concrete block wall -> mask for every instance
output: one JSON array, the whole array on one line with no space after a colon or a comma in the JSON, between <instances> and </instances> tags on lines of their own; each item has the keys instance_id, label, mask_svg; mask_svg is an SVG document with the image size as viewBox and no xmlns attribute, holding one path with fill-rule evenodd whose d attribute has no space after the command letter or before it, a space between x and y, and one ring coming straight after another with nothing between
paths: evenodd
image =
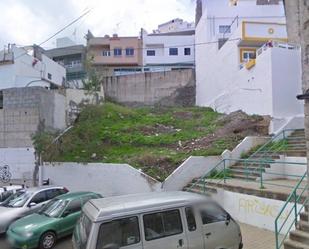
<instances>
[{"instance_id":1,"label":"concrete block wall","mask_svg":"<svg viewBox=\"0 0 309 249\"><path fill-rule=\"evenodd\" d=\"M155 105L174 106L193 106L195 103L195 71L192 69L185 69L183 70L179 70L164 72L155 72L139 73L132 75L128 75L108 77L104 77L102 82L105 94L105 96L125 105L134 106L151 106Z\"/></svg>"},{"instance_id":2,"label":"concrete block wall","mask_svg":"<svg viewBox=\"0 0 309 249\"><path fill-rule=\"evenodd\" d=\"M32 146L32 135L36 132L39 122L44 122L46 130L64 129L66 127L65 118L65 96L57 92L46 89L42 87L25 87L23 88L12 88L3 90L3 109L0 110L0 148L9 147L27 147Z\"/></svg>"}]
</instances>

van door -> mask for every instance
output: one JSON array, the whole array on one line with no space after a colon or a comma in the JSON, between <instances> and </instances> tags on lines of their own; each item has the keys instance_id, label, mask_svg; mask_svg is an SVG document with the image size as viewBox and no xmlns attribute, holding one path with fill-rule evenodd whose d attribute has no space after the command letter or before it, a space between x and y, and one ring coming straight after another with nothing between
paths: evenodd
<instances>
[{"instance_id":1,"label":"van door","mask_svg":"<svg viewBox=\"0 0 309 249\"><path fill-rule=\"evenodd\" d=\"M191 207L185 207L184 210L186 221L187 226L186 227L186 234L188 242L188 249L202 249L204 248L203 229L200 221L195 219L196 213L196 211Z\"/></svg>"},{"instance_id":2,"label":"van door","mask_svg":"<svg viewBox=\"0 0 309 249\"><path fill-rule=\"evenodd\" d=\"M182 222L181 213L179 209L173 209L175 210L170 210L145 214L143 216L144 243L144 249L156 249L160 248L165 249L188 249L187 238L184 229L184 223Z\"/></svg>"},{"instance_id":3,"label":"van door","mask_svg":"<svg viewBox=\"0 0 309 249\"><path fill-rule=\"evenodd\" d=\"M220 207L216 204L212 202L208 202L210 203L205 204L199 208L200 216L203 226L203 234L205 245L205 249L228 248L234 249L238 248L241 240L240 232L238 227L235 221L230 218L227 212L226 212Z\"/></svg>"}]
</instances>

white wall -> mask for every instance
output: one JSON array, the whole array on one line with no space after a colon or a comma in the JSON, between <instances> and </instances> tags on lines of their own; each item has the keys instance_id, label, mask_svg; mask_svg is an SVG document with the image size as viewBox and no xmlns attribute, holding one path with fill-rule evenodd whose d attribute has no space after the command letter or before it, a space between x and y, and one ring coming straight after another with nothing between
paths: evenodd
<instances>
[{"instance_id":1,"label":"white wall","mask_svg":"<svg viewBox=\"0 0 309 249\"><path fill-rule=\"evenodd\" d=\"M182 163L182 164L169 175L162 184L162 190L168 191L181 190L195 178L198 178L202 176L206 173L213 169L217 163L221 160L221 156L210 156L206 157L200 156L191 156Z\"/></svg>"},{"instance_id":2,"label":"white wall","mask_svg":"<svg viewBox=\"0 0 309 249\"><path fill-rule=\"evenodd\" d=\"M104 196L110 196L154 191L160 189L161 183L160 183L136 169L126 164L98 163L81 164L77 163L55 163L51 164L45 164L41 169L43 180L50 179L51 184L66 186L71 191L92 191L100 193Z\"/></svg>"},{"instance_id":3,"label":"white wall","mask_svg":"<svg viewBox=\"0 0 309 249\"><path fill-rule=\"evenodd\" d=\"M190 63L194 64L195 60L194 42L195 43L194 35L171 36L167 35L155 35L153 36L144 34L143 37L143 53L143 62L144 66L151 64L158 64L156 65L165 64ZM169 56L169 48L171 47L178 48L178 56ZM156 56L147 56L147 50L156 50ZM187 47L191 49L191 55L184 55L184 48L188 48ZM158 45L162 46L160 49Z\"/></svg>"},{"instance_id":4,"label":"white wall","mask_svg":"<svg viewBox=\"0 0 309 249\"><path fill-rule=\"evenodd\" d=\"M0 167L7 165L9 166L10 171L12 175L12 180L28 179L32 179L32 175L35 164L34 149L35 148L0 148ZM1 180L0 183L1 185Z\"/></svg>"},{"instance_id":5,"label":"white wall","mask_svg":"<svg viewBox=\"0 0 309 249\"><path fill-rule=\"evenodd\" d=\"M275 220L281 209L285 203L284 201L270 199L249 195L223 190L219 190L218 194L213 197L223 206L226 211L230 213L233 218L240 222L251 225L261 228L269 230L275 232ZM287 205L286 213L285 211L281 217L283 218L278 221L280 226L284 220L287 216L293 205L293 202ZM281 232L282 234L286 233L288 228L293 220L293 215L290 215L292 219L288 219L284 227ZM298 205L298 209L302 206Z\"/></svg>"}]
</instances>

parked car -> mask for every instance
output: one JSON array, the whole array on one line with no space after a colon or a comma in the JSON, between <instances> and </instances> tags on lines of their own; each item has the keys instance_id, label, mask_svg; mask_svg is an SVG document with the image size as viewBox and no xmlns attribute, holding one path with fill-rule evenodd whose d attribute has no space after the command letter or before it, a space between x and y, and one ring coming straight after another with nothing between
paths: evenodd
<instances>
[{"instance_id":1,"label":"parked car","mask_svg":"<svg viewBox=\"0 0 309 249\"><path fill-rule=\"evenodd\" d=\"M5 233L10 224L14 221L20 218L38 211L38 210L50 200L55 197L68 192L67 188L61 187L46 186L34 188L24 189L15 193L5 200L0 207L0 233Z\"/></svg>"},{"instance_id":2,"label":"parked car","mask_svg":"<svg viewBox=\"0 0 309 249\"><path fill-rule=\"evenodd\" d=\"M24 187L21 185L12 185L8 186L4 186L0 187L0 207L2 203L9 197L13 194L14 194L18 191L23 189Z\"/></svg>"},{"instance_id":3,"label":"parked car","mask_svg":"<svg viewBox=\"0 0 309 249\"><path fill-rule=\"evenodd\" d=\"M77 221L80 216L82 207L89 199L103 198L100 194L89 192L76 192L72 193L69 193L56 197L43 207L38 213L29 215L16 221L12 224L10 226L7 232L8 239L14 248L30 248L51 249L55 244L57 239L72 234Z\"/></svg>"},{"instance_id":4,"label":"parked car","mask_svg":"<svg viewBox=\"0 0 309 249\"><path fill-rule=\"evenodd\" d=\"M73 236L73 249L117 249L121 248L148 249L160 248L169 249L174 249L178 248L187 249L242 249L242 237L239 225L235 221L228 213L212 200L204 196L186 192L159 192L155 193L140 194L92 200L87 203L83 208L81 217L75 228Z\"/></svg>"}]
</instances>

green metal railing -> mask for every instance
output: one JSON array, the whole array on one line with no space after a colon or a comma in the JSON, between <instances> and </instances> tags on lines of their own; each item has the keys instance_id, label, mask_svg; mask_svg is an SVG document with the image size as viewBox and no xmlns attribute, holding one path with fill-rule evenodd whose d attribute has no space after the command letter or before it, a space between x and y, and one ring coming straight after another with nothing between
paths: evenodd
<instances>
[{"instance_id":1,"label":"green metal railing","mask_svg":"<svg viewBox=\"0 0 309 249\"><path fill-rule=\"evenodd\" d=\"M309 205L309 198L308 194L309 186L307 180L307 173L305 173L294 188L288 198L275 220L275 227L276 245L276 249L281 249L284 244L285 239L286 239L294 225L296 225L300 214L306 208L304 207ZM284 234L281 237L280 234Z\"/></svg>"},{"instance_id":2,"label":"green metal railing","mask_svg":"<svg viewBox=\"0 0 309 249\"><path fill-rule=\"evenodd\" d=\"M292 174L280 173L280 171L276 172L265 172L265 165L271 164L275 167L282 167L282 165L293 165L297 166L306 165L306 163L291 162L279 161L258 160L240 159L223 159L211 170L204 175L200 178L195 180L195 181L192 185L185 190L194 192L195 189L199 189L199 192L206 193L207 191L207 185L215 184L226 183L226 181L233 178L233 170L228 167L229 165L237 163L237 165L244 165L253 164L258 165L257 170L252 170L246 169L247 177L243 180L247 182L258 183L260 189L265 189L265 186L275 186L283 188L288 188L293 189L294 185L283 184L277 183L272 179L284 179L288 178L297 180L303 177L303 175ZM253 176L251 178L248 176Z\"/></svg>"}]
</instances>

